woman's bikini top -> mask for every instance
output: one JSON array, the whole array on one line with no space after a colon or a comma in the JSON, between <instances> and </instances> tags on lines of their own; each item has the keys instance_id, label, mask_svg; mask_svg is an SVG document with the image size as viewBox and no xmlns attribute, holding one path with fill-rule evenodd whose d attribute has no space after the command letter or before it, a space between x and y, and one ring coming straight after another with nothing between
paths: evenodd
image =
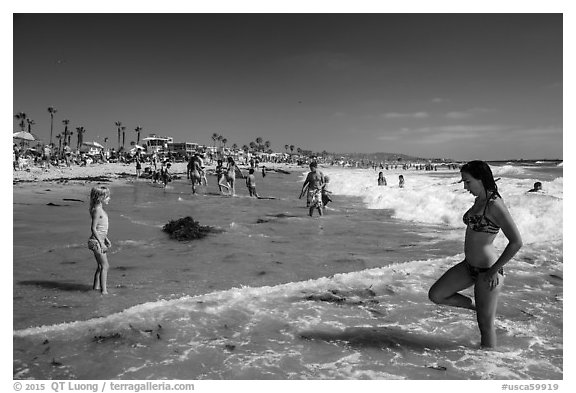
<instances>
[{"instance_id":1,"label":"woman's bikini top","mask_svg":"<svg viewBox=\"0 0 576 393\"><path fill-rule=\"evenodd\" d=\"M463 221L467 226L469 228L476 232L483 232L492 234L496 234L500 231L500 227L492 221L485 215L488 204L493 202L497 198L497 194L494 192L487 200L482 214L472 215L469 214L471 209L466 212L463 217Z\"/></svg>"}]
</instances>

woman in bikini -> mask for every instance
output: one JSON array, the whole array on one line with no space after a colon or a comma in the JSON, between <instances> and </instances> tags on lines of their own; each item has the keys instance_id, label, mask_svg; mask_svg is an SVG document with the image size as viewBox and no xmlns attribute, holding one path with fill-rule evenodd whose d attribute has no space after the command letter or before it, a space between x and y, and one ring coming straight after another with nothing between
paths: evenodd
<instances>
[{"instance_id":1,"label":"woman in bikini","mask_svg":"<svg viewBox=\"0 0 576 393\"><path fill-rule=\"evenodd\" d=\"M464 188L476 197L474 205L464 214L463 220L466 225L465 243L464 247L465 259L451 268L430 288L429 297L434 303L476 310L478 324L481 335L481 348L491 348L496 346L496 333L494 324L498 299L504 280L503 266L518 252L522 245L521 236L499 193L490 168L485 161L472 161L461 167L461 175ZM501 228L509 243L499 256L492 243ZM458 292L474 285L474 302L470 298Z\"/></svg>"},{"instance_id":2,"label":"woman in bikini","mask_svg":"<svg viewBox=\"0 0 576 393\"><path fill-rule=\"evenodd\" d=\"M110 190L104 186L92 188L90 198L91 230L91 236L88 241L88 248L93 251L97 264L97 268L94 277L93 290L100 290L103 295L108 294L107 287L107 276L109 265L107 255L107 250L111 247L111 243L107 236L108 230L108 216L103 208L103 204L108 204L110 200Z\"/></svg>"},{"instance_id":3,"label":"woman in bikini","mask_svg":"<svg viewBox=\"0 0 576 393\"><path fill-rule=\"evenodd\" d=\"M240 171L239 170L234 161L232 157L228 157L227 160L227 165L226 178L229 184L229 187L230 195L235 196L236 196L235 189L235 187L236 171Z\"/></svg>"},{"instance_id":4,"label":"woman in bikini","mask_svg":"<svg viewBox=\"0 0 576 393\"><path fill-rule=\"evenodd\" d=\"M223 188L225 188L228 193L231 189L226 181L225 169L223 165L223 161L220 159L217 160L217 165L215 169L219 191L224 194Z\"/></svg>"},{"instance_id":5,"label":"woman in bikini","mask_svg":"<svg viewBox=\"0 0 576 393\"><path fill-rule=\"evenodd\" d=\"M188 164L187 169L188 178L191 179L192 184L191 185L193 194L196 194L196 184L201 185L202 177L201 170L202 172L200 160L198 154L195 155L191 157Z\"/></svg>"}]
</instances>

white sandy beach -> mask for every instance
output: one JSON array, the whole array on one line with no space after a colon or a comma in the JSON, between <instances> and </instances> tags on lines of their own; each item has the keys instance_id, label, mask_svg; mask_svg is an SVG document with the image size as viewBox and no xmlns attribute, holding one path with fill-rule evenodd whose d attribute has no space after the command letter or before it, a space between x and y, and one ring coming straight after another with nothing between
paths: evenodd
<instances>
[{"instance_id":1,"label":"white sandy beach","mask_svg":"<svg viewBox=\"0 0 576 393\"><path fill-rule=\"evenodd\" d=\"M62 179L68 179L106 176L112 179L128 175L135 175L136 171L135 164L115 163L95 163L84 166L73 165L69 167L62 166L58 167L52 166L48 169L32 165L26 170L19 170L13 171L13 182L58 181ZM265 166L267 170L291 170L304 168L294 164L276 163L263 163L259 167ZM187 162L173 162L171 165L171 173L179 175L186 174L186 168ZM214 170L215 164L206 164L206 170ZM245 166L239 165L240 169L245 169ZM144 168L150 165L144 164Z\"/></svg>"}]
</instances>

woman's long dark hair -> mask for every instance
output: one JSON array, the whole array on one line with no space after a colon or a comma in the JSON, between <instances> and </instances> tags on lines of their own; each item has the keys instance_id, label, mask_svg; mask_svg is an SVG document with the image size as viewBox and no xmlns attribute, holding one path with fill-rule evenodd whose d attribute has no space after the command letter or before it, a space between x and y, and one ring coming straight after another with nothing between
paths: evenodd
<instances>
[{"instance_id":1,"label":"woman's long dark hair","mask_svg":"<svg viewBox=\"0 0 576 393\"><path fill-rule=\"evenodd\" d=\"M501 197L498 191L498 188L494 179L490 166L484 161L478 160L468 162L461 167L460 172L466 172L474 178L481 181L486 191L488 198L488 193L492 193L497 195Z\"/></svg>"}]
</instances>

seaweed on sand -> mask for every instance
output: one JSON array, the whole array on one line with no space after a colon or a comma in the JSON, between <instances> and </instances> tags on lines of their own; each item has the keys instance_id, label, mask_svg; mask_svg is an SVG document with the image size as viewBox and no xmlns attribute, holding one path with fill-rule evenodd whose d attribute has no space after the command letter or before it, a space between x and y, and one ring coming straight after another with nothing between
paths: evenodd
<instances>
[{"instance_id":1,"label":"seaweed on sand","mask_svg":"<svg viewBox=\"0 0 576 393\"><path fill-rule=\"evenodd\" d=\"M190 216L189 216L175 220L171 220L163 227L163 231L169 234L170 238L181 241L200 239L211 233L221 233L222 230L207 226L202 226Z\"/></svg>"}]
</instances>

